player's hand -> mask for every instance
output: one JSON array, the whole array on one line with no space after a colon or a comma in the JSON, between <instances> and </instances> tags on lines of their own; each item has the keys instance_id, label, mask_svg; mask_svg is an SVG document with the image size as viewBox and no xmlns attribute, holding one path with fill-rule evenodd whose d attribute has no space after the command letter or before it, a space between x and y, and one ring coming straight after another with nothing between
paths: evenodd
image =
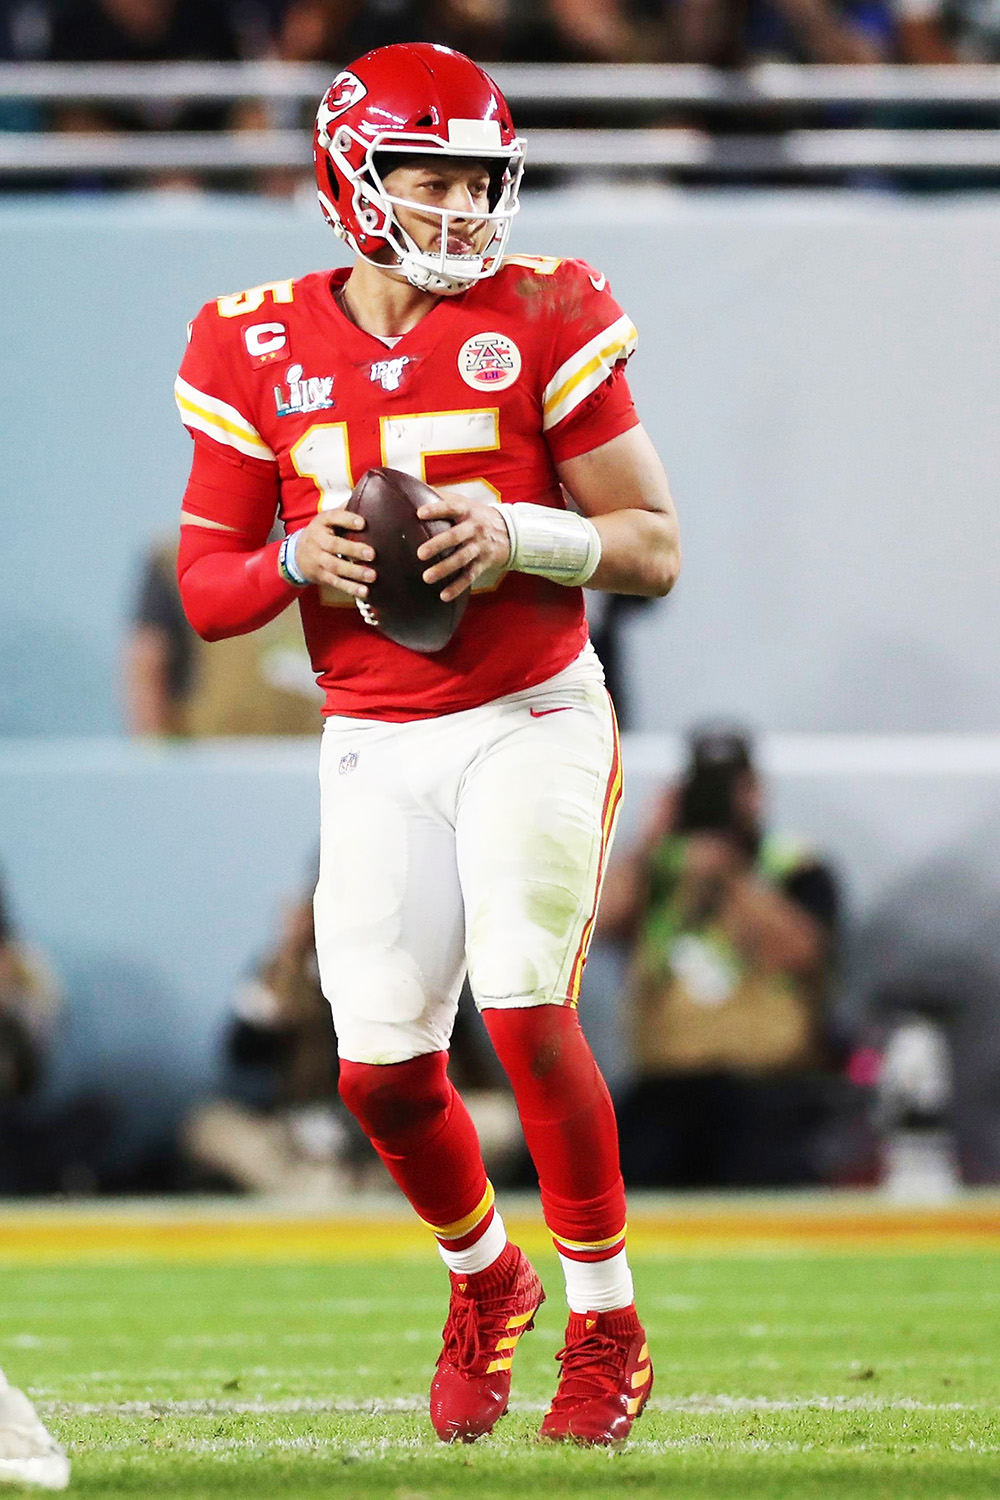
<instances>
[{"instance_id":1,"label":"player's hand","mask_svg":"<svg viewBox=\"0 0 1000 1500\"><path fill-rule=\"evenodd\" d=\"M421 506L416 513L421 520L443 520L451 522L449 528L421 545L416 552L419 559L429 563L422 576L427 584L445 583L440 592L441 599L450 603L487 572L500 573L510 559L509 533L498 507L454 493L446 494Z\"/></svg>"},{"instance_id":2,"label":"player's hand","mask_svg":"<svg viewBox=\"0 0 1000 1500\"><path fill-rule=\"evenodd\" d=\"M297 568L309 582L333 587L356 598L367 599L369 585L375 580L376 574L372 566L375 556L374 550L366 541L354 535L366 525L362 517L344 508L320 511L300 533L295 556Z\"/></svg>"}]
</instances>

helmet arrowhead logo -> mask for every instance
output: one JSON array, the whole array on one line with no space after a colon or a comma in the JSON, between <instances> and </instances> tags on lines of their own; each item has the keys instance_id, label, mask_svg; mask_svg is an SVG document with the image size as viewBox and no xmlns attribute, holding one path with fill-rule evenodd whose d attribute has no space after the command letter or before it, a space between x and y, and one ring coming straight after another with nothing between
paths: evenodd
<instances>
[{"instance_id":1,"label":"helmet arrowhead logo","mask_svg":"<svg viewBox=\"0 0 1000 1500\"><path fill-rule=\"evenodd\" d=\"M320 106L319 115L321 129L367 95L367 87L358 76L349 70L344 70L336 76Z\"/></svg>"}]
</instances>

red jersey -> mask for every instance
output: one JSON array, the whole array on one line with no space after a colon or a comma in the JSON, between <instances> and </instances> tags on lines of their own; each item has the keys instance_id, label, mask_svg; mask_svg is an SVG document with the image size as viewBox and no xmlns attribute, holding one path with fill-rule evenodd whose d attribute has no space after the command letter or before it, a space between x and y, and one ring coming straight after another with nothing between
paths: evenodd
<instances>
[{"instance_id":1,"label":"red jersey","mask_svg":"<svg viewBox=\"0 0 1000 1500\"><path fill-rule=\"evenodd\" d=\"M196 441L234 460L231 489L190 486L184 508L263 541L278 511L287 532L306 526L318 508L342 507L367 468L386 464L422 478L442 493L454 488L483 501L565 507L555 465L609 441L638 422L621 370L636 344L636 330L609 293L605 278L580 261L511 255L497 275L437 304L392 346L352 324L334 298L350 272L345 268L269 284L207 304L195 319L175 390L181 415ZM420 655L397 645L363 622L352 598L334 589L309 587L299 597L306 642L327 701L324 712L405 721L466 709L539 683L569 665L587 641L582 590L511 571L494 588L475 591L456 634L440 654Z\"/></svg>"}]
</instances>

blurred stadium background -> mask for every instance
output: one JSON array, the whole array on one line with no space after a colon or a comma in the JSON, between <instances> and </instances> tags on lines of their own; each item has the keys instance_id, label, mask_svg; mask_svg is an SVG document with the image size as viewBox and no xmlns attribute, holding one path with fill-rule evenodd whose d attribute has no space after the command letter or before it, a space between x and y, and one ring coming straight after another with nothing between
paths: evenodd
<instances>
[{"instance_id":1,"label":"blurred stadium background","mask_svg":"<svg viewBox=\"0 0 1000 1500\"><path fill-rule=\"evenodd\" d=\"M949 1200L944 1218L899 1211L897 1230L1000 1244L1000 1097L1000 591L997 587L996 505L1000 450L1000 57L925 6L886 10L868 34L849 5L831 4L828 17L870 50L743 41L737 68L592 42L483 52L529 129L528 176L514 250L583 256L604 272L641 329L632 389L671 476L685 537L685 572L675 595L626 618L621 641L630 701L623 844L634 837L646 796L677 771L688 726L721 715L756 731L774 822L802 833L836 865L846 892L845 950L834 1003L845 1035L877 1062L858 1082L877 1153L854 1211L880 1223L886 1199ZM266 946L283 902L307 883L317 820L316 747L309 739L168 741L128 737L121 662L142 557L174 528L190 450L170 397L187 321L207 298L341 260L309 189L305 110L348 54L304 55L280 44L282 12L243 9L244 61L52 59L58 12L25 4L5 9L7 62L0 65L0 262L4 269L4 547L0 552L0 867L15 928L49 957L64 999L38 1108L97 1096L112 1120L92 1174L66 1178L64 1192L156 1187L156 1162L189 1108L218 1089L220 1044L235 988ZM892 1175L888 1138L902 1119L879 1107L877 1060L899 1015L931 1016L944 1045L945 1086L930 1109L934 1159L903 1184ZM583 994L585 1024L613 1084L628 1082L622 1027L622 950L597 944ZM0 1256L59 1255L83 1223L0 1207ZM112 1255L135 1252L127 1226L96 1238ZM183 112L206 99L220 116L205 130ZM812 1232L780 1218L781 1243L805 1243ZM648 1209L659 1236L673 1210L662 1202ZM468 13L522 16L517 6L483 5ZM913 36L940 41L941 55L920 53Z\"/></svg>"}]
</instances>

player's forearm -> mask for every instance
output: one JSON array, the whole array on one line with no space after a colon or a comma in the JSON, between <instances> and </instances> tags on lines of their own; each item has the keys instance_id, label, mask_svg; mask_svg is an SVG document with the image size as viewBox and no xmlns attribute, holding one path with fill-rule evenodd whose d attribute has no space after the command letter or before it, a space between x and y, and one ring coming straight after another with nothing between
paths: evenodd
<instances>
[{"instance_id":1,"label":"player's forearm","mask_svg":"<svg viewBox=\"0 0 1000 1500\"><path fill-rule=\"evenodd\" d=\"M602 554L597 567L586 581L587 587L625 594L653 597L665 595L677 580L681 559L678 524L664 468L649 437L641 425L634 425L608 442L556 465L560 480L582 514L592 523L599 536Z\"/></svg>"},{"instance_id":2,"label":"player's forearm","mask_svg":"<svg viewBox=\"0 0 1000 1500\"><path fill-rule=\"evenodd\" d=\"M618 593L654 597L667 594L676 582L680 570L681 556L678 526L674 513L627 509L589 517L601 537L601 560L586 587Z\"/></svg>"},{"instance_id":3,"label":"player's forearm","mask_svg":"<svg viewBox=\"0 0 1000 1500\"><path fill-rule=\"evenodd\" d=\"M251 550L244 539L237 535L186 525L181 528L178 578L183 605L190 624L202 638L212 641L247 633L268 623L290 603L298 591L280 577L277 561L280 540Z\"/></svg>"}]
</instances>

